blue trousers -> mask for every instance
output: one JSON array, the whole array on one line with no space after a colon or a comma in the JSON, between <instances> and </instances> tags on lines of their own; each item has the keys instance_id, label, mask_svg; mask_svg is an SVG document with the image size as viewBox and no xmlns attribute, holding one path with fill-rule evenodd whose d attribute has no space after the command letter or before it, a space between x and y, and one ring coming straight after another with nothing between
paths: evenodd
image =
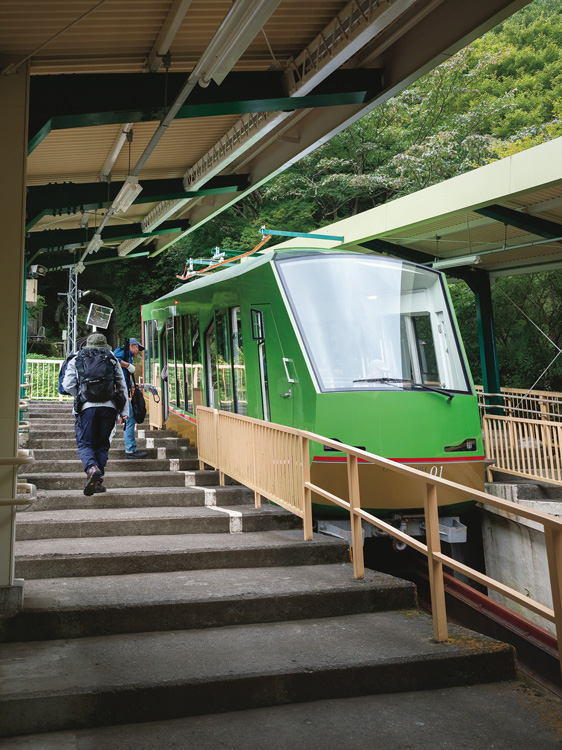
<instances>
[{"instance_id":1,"label":"blue trousers","mask_svg":"<svg viewBox=\"0 0 562 750\"><path fill-rule=\"evenodd\" d=\"M107 463L110 444L110 435L115 425L116 409L109 407L100 406L82 409L80 413L75 416L75 430L78 454L86 471L92 466L97 465L103 477L105 467Z\"/></svg>"}]
</instances>

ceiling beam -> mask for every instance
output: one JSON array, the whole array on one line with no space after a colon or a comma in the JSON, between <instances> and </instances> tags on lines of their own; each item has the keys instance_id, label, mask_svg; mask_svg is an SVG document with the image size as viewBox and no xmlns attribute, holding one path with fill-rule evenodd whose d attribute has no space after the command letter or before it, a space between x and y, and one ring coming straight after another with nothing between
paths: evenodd
<instances>
[{"instance_id":1,"label":"ceiling beam","mask_svg":"<svg viewBox=\"0 0 562 750\"><path fill-rule=\"evenodd\" d=\"M85 74L81 75L39 76L31 78L28 154L32 152L52 130L162 120L166 112L164 97L166 75L162 74L111 74L105 75ZM304 97L291 97L285 92L282 72L234 72L229 75L228 86L219 87L213 81L207 88L197 87L189 98L189 103L180 108L176 119L242 114L253 112L284 111L351 104L361 104L382 91L382 72L378 69L336 71ZM171 103L185 82L186 74L168 74L167 104Z\"/></svg>"},{"instance_id":2,"label":"ceiling beam","mask_svg":"<svg viewBox=\"0 0 562 750\"><path fill-rule=\"evenodd\" d=\"M513 226L531 234L542 237L546 239L552 239L560 242L562 235L562 224L534 216L496 204L474 210L475 212L493 219L507 225Z\"/></svg>"},{"instance_id":3,"label":"ceiling beam","mask_svg":"<svg viewBox=\"0 0 562 750\"><path fill-rule=\"evenodd\" d=\"M149 247L143 247L141 252L127 256L127 258L118 255L115 248L101 248L96 254L90 254L84 262L85 266L96 264L128 259L129 258L133 259L141 257L147 257L153 248L151 244ZM62 252L51 252L47 254L43 254L41 258L41 265L45 266L49 271L60 270L76 264L78 259L73 252L64 251Z\"/></svg>"},{"instance_id":4,"label":"ceiling beam","mask_svg":"<svg viewBox=\"0 0 562 750\"><path fill-rule=\"evenodd\" d=\"M28 187L26 203L27 220L26 231L28 231L45 215L61 215L98 210L105 207L113 201L122 186L121 180L111 183L100 182L92 183L56 183L45 185ZM140 204L173 199L238 192L248 187L248 174L215 176L198 190L185 192L182 178L151 180L142 181L143 190L134 202Z\"/></svg>"},{"instance_id":5,"label":"ceiling beam","mask_svg":"<svg viewBox=\"0 0 562 750\"><path fill-rule=\"evenodd\" d=\"M383 252L395 257L417 263L426 263L435 261L435 256L407 247L386 241L386 240L376 238L360 243L360 246L378 252Z\"/></svg>"},{"instance_id":6,"label":"ceiling beam","mask_svg":"<svg viewBox=\"0 0 562 750\"><path fill-rule=\"evenodd\" d=\"M88 245L96 230L93 226L92 228L46 230L29 233L26 238L25 245L27 254L50 251L48 250ZM136 223L124 225L110 225L105 228L103 237L104 243L119 242L129 239L148 238L163 234L183 231L188 228L189 222L184 220L174 220L162 223L157 229L149 232L143 232L140 223Z\"/></svg>"}]
</instances>

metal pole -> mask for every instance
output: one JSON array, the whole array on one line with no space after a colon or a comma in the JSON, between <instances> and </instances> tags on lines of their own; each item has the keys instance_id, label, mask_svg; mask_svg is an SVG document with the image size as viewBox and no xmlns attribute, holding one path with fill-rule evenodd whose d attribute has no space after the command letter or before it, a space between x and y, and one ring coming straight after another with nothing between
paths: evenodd
<instances>
[{"instance_id":1,"label":"metal pole","mask_svg":"<svg viewBox=\"0 0 562 750\"><path fill-rule=\"evenodd\" d=\"M78 303L78 276L74 271L74 267L70 267L69 272L68 303L68 327L67 348L66 355L76 351L77 341L77 325Z\"/></svg>"}]
</instances>

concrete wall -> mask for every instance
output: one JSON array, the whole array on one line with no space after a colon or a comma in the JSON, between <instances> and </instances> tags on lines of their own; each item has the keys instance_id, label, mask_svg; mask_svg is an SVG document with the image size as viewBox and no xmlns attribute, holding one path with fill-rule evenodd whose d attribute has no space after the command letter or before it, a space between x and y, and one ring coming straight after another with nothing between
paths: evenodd
<instances>
[{"instance_id":1,"label":"concrete wall","mask_svg":"<svg viewBox=\"0 0 562 750\"><path fill-rule=\"evenodd\" d=\"M498 509L486 508L483 512L482 534L487 574L508 586L531 597L542 604L552 608L552 601L545 544L542 524L538 524L523 518L516 519ZM557 516L562 515L562 500L540 498L541 492L538 488L536 492L537 499L532 499L534 485L500 484L496 483L487 485L487 491L496 496ZM555 626L543 618L489 589L490 597L555 634Z\"/></svg>"}]
</instances>

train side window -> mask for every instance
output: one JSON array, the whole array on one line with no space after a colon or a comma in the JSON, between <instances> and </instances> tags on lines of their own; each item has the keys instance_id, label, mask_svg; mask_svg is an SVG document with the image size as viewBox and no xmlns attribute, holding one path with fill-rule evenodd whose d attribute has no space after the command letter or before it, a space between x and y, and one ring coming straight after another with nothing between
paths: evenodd
<instances>
[{"instance_id":1,"label":"train side window","mask_svg":"<svg viewBox=\"0 0 562 750\"><path fill-rule=\"evenodd\" d=\"M184 391L185 387L184 374L184 361L182 349L183 340L182 333L181 319L179 316L174 318L174 345L175 355L176 377L176 404L179 408L183 408L184 404Z\"/></svg>"},{"instance_id":2,"label":"train side window","mask_svg":"<svg viewBox=\"0 0 562 750\"><path fill-rule=\"evenodd\" d=\"M187 412L193 412L192 405L192 358L190 342L190 315L182 315L182 321L183 363L184 389L185 399L183 405Z\"/></svg>"},{"instance_id":3,"label":"train side window","mask_svg":"<svg viewBox=\"0 0 562 750\"><path fill-rule=\"evenodd\" d=\"M252 339L259 342L264 340L263 311L258 309L250 308L251 319Z\"/></svg>"},{"instance_id":4,"label":"train side window","mask_svg":"<svg viewBox=\"0 0 562 750\"><path fill-rule=\"evenodd\" d=\"M412 315L414 326L416 343L421 371L422 382L425 384L439 385L441 381L437 360L430 316L429 314Z\"/></svg>"},{"instance_id":5,"label":"train side window","mask_svg":"<svg viewBox=\"0 0 562 750\"><path fill-rule=\"evenodd\" d=\"M150 364L151 348L149 321L143 321L143 343L145 347L143 354L143 374L144 382L149 383Z\"/></svg>"},{"instance_id":6,"label":"train side window","mask_svg":"<svg viewBox=\"0 0 562 750\"><path fill-rule=\"evenodd\" d=\"M238 414L247 415L247 391L245 366L240 309L238 306L230 309L231 317L231 327L232 357L234 381L235 410Z\"/></svg>"},{"instance_id":7,"label":"train side window","mask_svg":"<svg viewBox=\"0 0 562 750\"><path fill-rule=\"evenodd\" d=\"M199 314L190 314L190 335L191 357L191 375L193 387L193 392L192 396L193 402L193 413L195 413L198 405L203 405L204 401L204 372L200 331L199 324Z\"/></svg>"},{"instance_id":8,"label":"train side window","mask_svg":"<svg viewBox=\"0 0 562 750\"><path fill-rule=\"evenodd\" d=\"M177 398L175 356L174 333L174 321L171 317L167 319L166 329L167 349L168 395L169 404L176 404Z\"/></svg>"},{"instance_id":9,"label":"train side window","mask_svg":"<svg viewBox=\"0 0 562 750\"><path fill-rule=\"evenodd\" d=\"M213 321L210 325L205 334L205 357L207 376L207 406L214 408L218 407L219 401L218 383L217 370L216 340L215 331L215 324Z\"/></svg>"},{"instance_id":10,"label":"train side window","mask_svg":"<svg viewBox=\"0 0 562 750\"><path fill-rule=\"evenodd\" d=\"M152 320L147 323L147 336L145 340L145 382L153 385L159 387L159 352L158 325L156 320Z\"/></svg>"},{"instance_id":11,"label":"train side window","mask_svg":"<svg viewBox=\"0 0 562 750\"><path fill-rule=\"evenodd\" d=\"M268 378L268 372L266 355L263 311L255 308L250 308L252 339L257 342L258 358L260 378L260 384L262 408L262 416L265 421L270 421L269 385Z\"/></svg>"},{"instance_id":12,"label":"train side window","mask_svg":"<svg viewBox=\"0 0 562 750\"><path fill-rule=\"evenodd\" d=\"M219 377L219 409L227 411L234 412L233 389L232 366L230 346L229 323L227 310L216 310L215 317L217 356L217 366Z\"/></svg>"}]
</instances>

